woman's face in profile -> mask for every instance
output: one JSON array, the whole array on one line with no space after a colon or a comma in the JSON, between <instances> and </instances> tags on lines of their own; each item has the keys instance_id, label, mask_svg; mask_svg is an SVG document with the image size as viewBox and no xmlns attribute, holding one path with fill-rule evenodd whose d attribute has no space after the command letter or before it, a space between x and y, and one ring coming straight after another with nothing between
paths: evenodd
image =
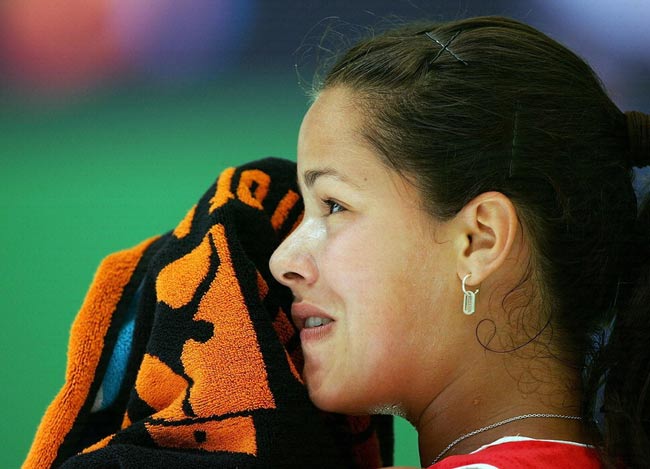
<instances>
[{"instance_id":1,"label":"woman's face in profile","mask_svg":"<svg viewBox=\"0 0 650 469\"><path fill-rule=\"evenodd\" d=\"M375 150L363 140L359 129L363 117L347 89L336 88L323 91L305 117L300 132L298 146L298 179L305 205L303 221L273 254L270 265L276 279L291 289L295 298L292 310L293 320L300 329L305 362L304 375L312 400L322 409L350 413L387 411L404 412L420 394L430 396L453 372L455 351L459 348L454 330L457 319L462 319L462 302L455 261L448 246L445 224L436 221L423 210L417 191L399 175L382 164Z\"/></svg>"}]
</instances>

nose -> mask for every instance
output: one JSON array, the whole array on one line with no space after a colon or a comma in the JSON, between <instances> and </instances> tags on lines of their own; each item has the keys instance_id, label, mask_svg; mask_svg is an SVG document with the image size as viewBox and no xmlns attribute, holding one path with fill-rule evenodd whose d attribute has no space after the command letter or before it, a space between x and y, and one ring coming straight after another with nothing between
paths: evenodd
<instances>
[{"instance_id":1,"label":"nose","mask_svg":"<svg viewBox=\"0 0 650 469\"><path fill-rule=\"evenodd\" d=\"M279 245L270 258L269 265L272 274L277 281L290 288L296 294L295 289L302 285L309 285L314 283L318 277L318 270L313 255L313 246L310 246L309 237L305 232L305 226L302 224Z\"/></svg>"}]
</instances>

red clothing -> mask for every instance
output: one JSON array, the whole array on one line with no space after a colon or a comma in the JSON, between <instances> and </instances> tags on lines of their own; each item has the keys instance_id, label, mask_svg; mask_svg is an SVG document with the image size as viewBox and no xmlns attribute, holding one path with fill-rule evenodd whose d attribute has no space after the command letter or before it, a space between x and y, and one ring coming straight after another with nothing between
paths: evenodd
<instances>
[{"instance_id":1,"label":"red clothing","mask_svg":"<svg viewBox=\"0 0 650 469\"><path fill-rule=\"evenodd\" d=\"M601 469L601 464L595 449L585 445L569 442L546 440L538 440L519 437L505 437L490 445L485 446L470 454L464 455L450 456L429 467L429 469L549 469Z\"/></svg>"}]
</instances>

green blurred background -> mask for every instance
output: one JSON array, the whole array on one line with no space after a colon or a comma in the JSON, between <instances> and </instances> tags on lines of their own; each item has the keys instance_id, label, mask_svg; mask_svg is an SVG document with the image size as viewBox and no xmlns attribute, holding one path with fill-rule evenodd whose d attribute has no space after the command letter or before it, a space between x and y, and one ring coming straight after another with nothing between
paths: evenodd
<instances>
[{"instance_id":1,"label":"green blurred background","mask_svg":"<svg viewBox=\"0 0 650 469\"><path fill-rule=\"evenodd\" d=\"M0 436L4 449L0 454L0 468L19 467L26 454L42 414L64 381L68 332L100 260L109 253L133 245L146 238L172 229L215 179L222 168L271 154L295 160L295 141L300 122L308 103L294 76L267 78L260 79L224 78L207 86L164 93L139 89L84 98L63 107L53 104L33 108L5 98L0 113L0 169L3 181L1 190L0 271L0 329L3 415ZM419 465L416 437L409 424L402 421L397 424L396 464Z\"/></svg>"}]
</instances>

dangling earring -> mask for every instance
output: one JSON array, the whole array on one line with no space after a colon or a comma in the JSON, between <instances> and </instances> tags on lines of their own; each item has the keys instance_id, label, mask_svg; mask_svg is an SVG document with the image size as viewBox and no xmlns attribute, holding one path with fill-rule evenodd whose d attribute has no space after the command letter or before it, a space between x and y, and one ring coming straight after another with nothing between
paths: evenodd
<instances>
[{"instance_id":1,"label":"dangling earring","mask_svg":"<svg viewBox=\"0 0 650 469\"><path fill-rule=\"evenodd\" d=\"M462 278L462 290L464 294L463 309L464 314L468 315L472 315L475 311L475 297L479 290L471 291L466 290L466 280L471 276L471 272Z\"/></svg>"}]
</instances>

